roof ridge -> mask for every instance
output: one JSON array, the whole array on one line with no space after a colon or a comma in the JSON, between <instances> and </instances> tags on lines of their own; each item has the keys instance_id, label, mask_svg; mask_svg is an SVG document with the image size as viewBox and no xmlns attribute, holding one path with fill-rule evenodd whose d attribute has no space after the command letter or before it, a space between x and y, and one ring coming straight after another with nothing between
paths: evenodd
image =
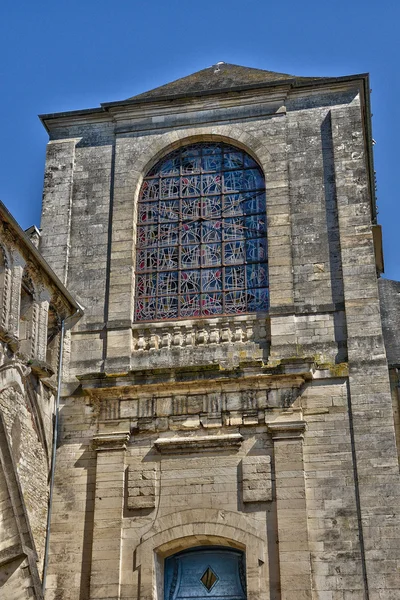
<instances>
[{"instance_id":1,"label":"roof ridge","mask_svg":"<svg viewBox=\"0 0 400 600\"><path fill-rule=\"evenodd\" d=\"M247 67L221 61L215 64L147 91L126 99L127 103L131 100L140 100L155 99L195 92L203 92L219 90L227 90L248 85L272 83L280 81L322 79L315 77L300 77L285 73L270 71L253 67Z\"/></svg>"}]
</instances>

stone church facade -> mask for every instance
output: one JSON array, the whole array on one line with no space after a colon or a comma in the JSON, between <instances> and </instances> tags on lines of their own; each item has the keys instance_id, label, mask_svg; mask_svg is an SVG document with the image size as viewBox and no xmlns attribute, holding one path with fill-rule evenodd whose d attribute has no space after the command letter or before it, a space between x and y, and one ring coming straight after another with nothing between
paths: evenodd
<instances>
[{"instance_id":1,"label":"stone church facade","mask_svg":"<svg viewBox=\"0 0 400 600\"><path fill-rule=\"evenodd\" d=\"M40 247L42 255L85 313L65 334L57 450L45 582L46 600L181 600L189 598L239 600L390 600L400 598L399 573L400 548L398 435L399 283L379 279L383 264L375 201L368 75L333 78L304 78L222 63L125 101L103 104L100 108L41 116L50 138L47 151Z\"/></svg>"}]
</instances>

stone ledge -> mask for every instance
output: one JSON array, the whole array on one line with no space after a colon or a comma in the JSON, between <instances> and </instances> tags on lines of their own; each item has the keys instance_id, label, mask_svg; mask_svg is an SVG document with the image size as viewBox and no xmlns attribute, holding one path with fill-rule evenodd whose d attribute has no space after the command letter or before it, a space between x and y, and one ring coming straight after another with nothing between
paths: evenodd
<instances>
[{"instance_id":1,"label":"stone ledge","mask_svg":"<svg viewBox=\"0 0 400 600\"><path fill-rule=\"evenodd\" d=\"M93 438L93 446L96 451L125 450L126 450L127 444L130 438L130 433L126 432L120 432L116 431L118 432L102 433L97 434Z\"/></svg>"},{"instance_id":2,"label":"stone ledge","mask_svg":"<svg viewBox=\"0 0 400 600\"><path fill-rule=\"evenodd\" d=\"M271 434L274 441L293 439L303 439L303 435L306 428L306 421L286 421L288 422L280 421L282 422L267 423L268 430Z\"/></svg>"},{"instance_id":3,"label":"stone ledge","mask_svg":"<svg viewBox=\"0 0 400 600\"><path fill-rule=\"evenodd\" d=\"M171 438L159 438L153 443L159 451L164 454L183 453L201 450L206 451L210 451L214 449L230 449L237 450L240 448L243 438L241 434L237 433L238 434L228 434L209 436L177 437Z\"/></svg>"}]
</instances>

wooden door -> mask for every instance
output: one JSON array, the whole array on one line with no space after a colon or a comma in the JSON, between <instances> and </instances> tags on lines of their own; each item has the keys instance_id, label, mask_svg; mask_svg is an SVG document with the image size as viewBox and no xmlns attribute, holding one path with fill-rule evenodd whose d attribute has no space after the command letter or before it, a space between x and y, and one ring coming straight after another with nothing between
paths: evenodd
<instances>
[{"instance_id":1,"label":"wooden door","mask_svg":"<svg viewBox=\"0 0 400 600\"><path fill-rule=\"evenodd\" d=\"M224 600L246 600L245 564L244 553L239 550L221 547L203 547L182 552L165 559L165 587L164 600L211 600L215 599Z\"/></svg>"}]
</instances>

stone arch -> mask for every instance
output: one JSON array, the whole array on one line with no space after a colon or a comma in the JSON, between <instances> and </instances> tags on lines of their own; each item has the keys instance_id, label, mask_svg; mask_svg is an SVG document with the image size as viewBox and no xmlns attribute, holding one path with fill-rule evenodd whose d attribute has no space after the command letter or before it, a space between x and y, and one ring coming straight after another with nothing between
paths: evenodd
<instances>
[{"instance_id":1,"label":"stone arch","mask_svg":"<svg viewBox=\"0 0 400 600\"><path fill-rule=\"evenodd\" d=\"M216 132L206 131L202 128L198 128L190 133L186 130L169 131L162 136L159 140L150 142L143 150L135 165L135 169L137 174L137 179L135 187L135 204L144 177L149 170L164 156L181 146L199 142L223 142L236 146L250 155L258 163L264 174L266 180L270 161L274 161L274 157L270 152L267 145L261 143L259 139L252 134L244 131L239 127L231 125L219 125Z\"/></svg>"},{"instance_id":2,"label":"stone arch","mask_svg":"<svg viewBox=\"0 0 400 600\"><path fill-rule=\"evenodd\" d=\"M236 512L208 509L195 509L182 511L160 518L147 533L142 536L141 542L135 551L134 570L141 572L138 578L139 597L148 597L157 600L163 600L164 586L164 562L165 558L183 550L200 546L223 546L240 549L246 553L247 588L249 600L267 600L267 594L262 590L270 587L264 583L269 580L268 563L268 549L266 536L260 535L255 522L251 517Z\"/></svg>"}]
</instances>

